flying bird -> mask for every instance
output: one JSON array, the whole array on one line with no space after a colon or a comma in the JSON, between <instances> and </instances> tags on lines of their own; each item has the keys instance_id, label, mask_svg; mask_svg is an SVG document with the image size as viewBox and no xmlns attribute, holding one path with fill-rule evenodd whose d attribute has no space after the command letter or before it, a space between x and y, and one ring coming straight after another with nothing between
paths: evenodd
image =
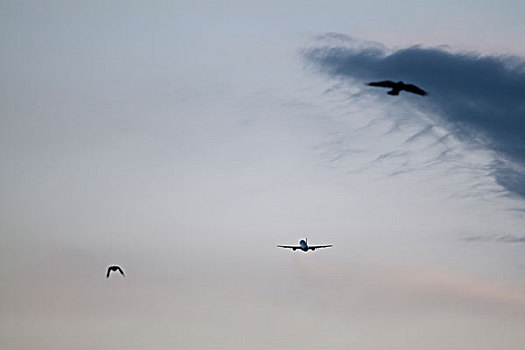
<instances>
[{"instance_id":1,"label":"flying bird","mask_svg":"<svg viewBox=\"0 0 525 350\"><path fill-rule=\"evenodd\" d=\"M409 92L423 96L427 95L427 92L416 86L412 84L406 84L401 81L395 82L386 80L388 81L371 82L366 85L389 88L392 89L386 93L396 96L400 94L398 93L403 90Z\"/></svg>"},{"instance_id":2,"label":"flying bird","mask_svg":"<svg viewBox=\"0 0 525 350\"><path fill-rule=\"evenodd\" d=\"M108 267L106 277L109 278L111 272L115 271L119 271L122 275L122 276L126 276L121 268L121 267L114 265L115 266L110 266Z\"/></svg>"},{"instance_id":3,"label":"flying bird","mask_svg":"<svg viewBox=\"0 0 525 350\"><path fill-rule=\"evenodd\" d=\"M319 245L315 246L309 245L307 243L307 238L304 240L300 240L299 245L299 246L278 245L276 246L278 247L292 249L294 252L297 248L298 249L302 250L304 252L308 252L308 250L310 250L314 251L315 249L332 247L332 245L331 244L327 245Z\"/></svg>"}]
</instances>

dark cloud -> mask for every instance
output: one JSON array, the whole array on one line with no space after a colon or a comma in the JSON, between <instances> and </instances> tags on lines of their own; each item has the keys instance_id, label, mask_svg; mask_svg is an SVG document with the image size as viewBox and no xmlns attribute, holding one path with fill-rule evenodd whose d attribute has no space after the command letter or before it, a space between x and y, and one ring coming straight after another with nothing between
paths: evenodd
<instances>
[{"instance_id":1,"label":"dark cloud","mask_svg":"<svg viewBox=\"0 0 525 350\"><path fill-rule=\"evenodd\" d=\"M492 174L498 183L513 194L525 197L525 60L516 57L482 55L474 53L453 53L444 48L428 48L416 46L395 50L390 50L376 43L363 43L338 33L329 33L319 38L319 44L304 50L303 55L323 72L332 76L350 80L359 84L377 80L401 80L415 84L431 94L426 98L402 93L400 97L387 96L384 89L370 88L370 93L384 94L384 98L402 98L412 101L420 107L433 112L455 137L485 147L495 152L498 161L492 163Z\"/></svg>"}]
</instances>

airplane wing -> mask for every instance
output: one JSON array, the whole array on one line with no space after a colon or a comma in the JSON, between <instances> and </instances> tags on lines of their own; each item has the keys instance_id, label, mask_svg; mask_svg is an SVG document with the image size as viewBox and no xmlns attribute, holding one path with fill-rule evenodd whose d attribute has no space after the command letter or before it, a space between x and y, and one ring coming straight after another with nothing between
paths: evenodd
<instances>
[{"instance_id":1,"label":"airplane wing","mask_svg":"<svg viewBox=\"0 0 525 350\"><path fill-rule=\"evenodd\" d=\"M330 244L331 245L324 245L310 246L309 244L308 248L313 250L319 248L326 248L334 246Z\"/></svg>"},{"instance_id":2,"label":"airplane wing","mask_svg":"<svg viewBox=\"0 0 525 350\"><path fill-rule=\"evenodd\" d=\"M391 81L381 81L377 82L371 82L366 85L373 86L377 86L382 87L393 88L395 85L395 83Z\"/></svg>"},{"instance_id":3,"label":"airplane wing","mask_svg":"<svg viewBox=\"0 0 525 350\"><path fill-rule=\"evenodd\" d=\"M412 84L405 84L404 87L405 90L416 94L424 96L427 95L427 92Z\"/></svg>"},{"instance_id":4,"label":"airplane wing","mask_svg":"<svg viewBox=\"0 0 525 350\"><path fill-rule=\"evenodd\" d=\"M293 246L281 245L277 245L277 247L292 249L301 249L301 246Z\"/></svg>"}]
</instances>

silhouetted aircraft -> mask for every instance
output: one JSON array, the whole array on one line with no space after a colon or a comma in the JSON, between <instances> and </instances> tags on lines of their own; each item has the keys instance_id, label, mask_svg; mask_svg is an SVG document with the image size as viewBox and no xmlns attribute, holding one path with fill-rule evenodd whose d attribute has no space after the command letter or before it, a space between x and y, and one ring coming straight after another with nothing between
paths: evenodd
<instances>
[{"instance_id":1,"label":"silhouetted aircraft","mask_svg":"<svg viewBox=\"0 0 525 350\"><path fill-rule=\"evenodd\" d=\"M107 270L107 274L106 277L109 278L111 272L114 271L119 271L124 277L125 275L122 269L118 266L114 265L115 266L109 266Z\"/></svg>"},{"instance_id":2,"label":"silhouetted aircraft","mask_svg":"<svg viewBox=\"0 0 525 350\"><path fill-rule=\"evenodd\" d=\"M412 84L406 84L401 81L396 82L388 81L382 81L378 82L371 82L366 85L389 88L392 89L386 93L390 95L398 95L400 91L405 91L409 92L423 96L427 95L427 92L416 86Z\"/></svg>"},{"instance_id":3,"label":"silhouetted aircraft","mask_svg":"<svg viewBox=\"0 0 525 350\"><path fill-rule=\"evenodd\" d=\"M299 242L299 246L293 246L281 245L277 245L277 247L286 248L292 249L294 251L297 249L299 249L305 252L309 251L307 250L311 250L313 251L318 248L325 248L332 247L332 245L325 245L309 246L307 243L307 238L304 240L300 240Z\"/></svg>"}]
</instances>

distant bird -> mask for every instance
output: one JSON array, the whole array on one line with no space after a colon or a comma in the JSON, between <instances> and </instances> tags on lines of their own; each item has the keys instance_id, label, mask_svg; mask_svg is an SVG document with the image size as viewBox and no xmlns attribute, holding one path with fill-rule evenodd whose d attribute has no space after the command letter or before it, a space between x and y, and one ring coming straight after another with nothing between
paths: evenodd
<instances>
[{"instance_id":1,"label":"distant bird","mask_svg":"<svg viewBox=\"0 0 525 350\"><path fill-rule=\"evenodd\" d=\"M119 271L124 277L125 275L122 269L118 266L114 265L115 266L110 266L108 267L106 277L109 278L111 272L114 271Z\"/></svg>"},{"instance_id":2,"label":"distant bird","mask_svg":"<svg viewBox=\"0 0 525 350\"><path fill-rule=\"evenodd\" d=\"M387 92L389 95L393 95L398 96L399 92L403 90L409 92L423 96L427 95L427 92L416 86L412 84L406 84L401 81L396 82L390 81L381 81L377 82L371 82L366 85L373 86L390 88L391 90Z\"/></svg>"}]
</instances>

